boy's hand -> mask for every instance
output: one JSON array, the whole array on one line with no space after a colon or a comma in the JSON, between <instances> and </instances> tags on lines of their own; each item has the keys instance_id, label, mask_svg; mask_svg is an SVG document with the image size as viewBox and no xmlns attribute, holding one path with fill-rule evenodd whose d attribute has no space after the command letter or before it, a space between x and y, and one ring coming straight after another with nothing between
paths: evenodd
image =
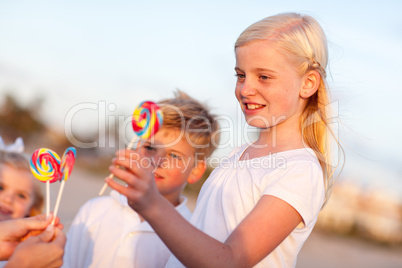
<instances>
[{"instance_id":1,"label":"boy's hand","mask_svg":"<svg viewBox=\"0 0 402 268\"><path fill-rule=\"evenodd\" d=\"M138 212L144 211L151 207L153 203L161 196L156 186L154 176L152 173L154 166L150 164L151 159L141 158L137 152L125 149L117 152L117 156L112 163L114 164L109 167L110 172L117 178L125 182L128 186L123 186L109 178L106 178L106 183L113 189L126 196L128 200L128 205ZM124 167L124 169L117 168L119 167L117 166Z\"/></svg>"},{"instance_id":2,"label":"boy's hand","mask_svg":"<svg viewBox=\"0 0 402 268\"><path fill-rule=\"evenodd\" d=\"M42 232L52 221L52 217L48 217L47 220L45 215L38 215L40 216L18 219L8 220L0 222L0 260L7 260L12 254L15 249L20 243L21 241L32 233L38 231ZM57 218L56 225L60 220ZM62 229L62 224L58 226Z\"/></svg>"},{"instance_id":3,"label":"boy's hand","mask_svg":"<svg viewBox=\"0 0 402 268\"><path fill-rule=\"evenodd\" d=\"M7 268L17 267L21 268L26 267L60 267L63 262L64 247L66 242L66 238L62 230L52 225L49 225L40 235L31 237L18 245L6 265Z\"/></svg>"}]
</instances>

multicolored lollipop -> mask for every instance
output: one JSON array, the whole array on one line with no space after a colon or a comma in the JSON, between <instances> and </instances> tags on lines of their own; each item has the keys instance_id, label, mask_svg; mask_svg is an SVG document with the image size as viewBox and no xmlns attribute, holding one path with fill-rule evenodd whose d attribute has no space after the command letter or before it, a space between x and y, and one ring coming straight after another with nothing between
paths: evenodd
<instances>
[{"instance_id":1,"label":"multicolored lollipop","mask_svg":"<svg viewBox=\"0 0 402 268\"><path fill-rule=\"evenodd\" d=\"M154 135L159 129L162 125L163 121L163 116L162 112L157 104L153 102L149 101L143 101L134 111L132 121L133 130L139 137L143 139L147 139Z\"/></svg>"},{"instance_id":2,"label":"multicolored lollipop","mask_svg":"<svg viewBox=\"0 0 402 268\"><path fill-rule=\"evenodd\" d=\"M159 130L163 123L163 114L159 106L155 103L151 101L144 101L135 109L133 114L132 121L132 125L133 129L137 136L141 138L137 143L137 147L142 138L144 140L151 137ZM99 193L99 196L103 195L103 194L107 187L107 184L105 183ZM135 138L133 138L127 147L127 149L131 149L135 142ZM109 178L113 178L113 174L109 174Z\"/></svg>"},{"instance_id":3,"label":"multicolored lollipop","mask_svg":"<svg viewBox=\"0 0 402 268\"><path fill-rule=\"evenodd\" d=\"M49 149L45 148L40 148L34 152L30 161L30 169L33 174L39 181L52 183L58 181L60 176L60 157L53 151Z\"/></svg>"},{"instance_id":4,"label":"multicolored lollipop","mask_svg":"<svg viewBox=\"0 0 402 268\"><path fill-rule=\"evenodd\" d=\"M57 214L61 199L64 188L64 185L70 175L74 165L76 156L76 150L74 147L70 147L65 150L61 162L60 170L61 174L60 178L61 184L59 189L58 198L57 196L54 212L54 217L52 223L53 224L54 224Z\"/></svg>"},{"instance_id":5,"label":"multicolored lollipop","mask_svg":"<svg viewBox=\"0 0 402 268\"><path fill-rule=\"evenodd\" d=\"M60 157L53 151L49 149L45 148L40 148L35 151L32 156L30 162L30 168L33 175L40 181L46 183L46 214L48 217L50 210L50 184L59 180L60 176Z\"/></svg>"},{"instance_id":6,"label":"multicolored lollipop","mask_svg":"<svg viewBox=\"0 0 402 268\"><path fill-rule=\"evenodd\" d=\"M74 165L76 156L76 150L74 147L71 147L67 148L63 155L60 168L60 171L62 175L60 178L60 181L66 181L70 175Z\"/></svg>"}]
</instances>

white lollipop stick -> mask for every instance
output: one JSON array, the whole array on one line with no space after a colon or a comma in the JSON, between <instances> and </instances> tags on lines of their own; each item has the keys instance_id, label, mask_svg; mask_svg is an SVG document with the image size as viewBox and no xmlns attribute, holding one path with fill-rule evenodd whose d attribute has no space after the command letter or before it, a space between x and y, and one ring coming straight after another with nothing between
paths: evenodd
<instances>
[{"instance_id":1,"label":"white lollipop stick","mask_svg":"<svg viewBox=\"0 0 402 268\"><path fill-rule=\"evenodd\" d=\"M46 182L46 217L48 217L50 213L50 183L48 179Z\"/></svg>"},{"instance_id":2,"label":"white lollipop stick","mask_svg":"<svg viewBox=\"0 0 402 268\"><path fill-rule=\"evenodd\" d=\"M103 187L102 188L98 194L98 196L102 196L106 190L108 185L106 184L108 183L104 183ZM108 178L112 179L114 177L113 174L109 174Z\"/></svg>"},{"instance_id":3,"label":"white lollipop stick","mask_svg":"<svg viewBox=\"0 0 402 268\"><path fill-rule=\"evenodd\" d=\"M59 207L60 203L64 188L65 180L62 180L61 183L59 190L58 196L56 202L54 212L53 219L51 224L54 225L57 214Z\"/></svg>"},{"instance_id":4,"label":"white lollipop stick","mask_svg":"<svg viewBox=\"0 0 402 268\"><path fill-rule=\"evenodd\" d=\"M98 196L102 196L106 190L108 185L106 184L108 183L104 183L103 187L102 188L98 194ZM127 149L132 149L136 139L136 137L133 137L132 139L126 148ZM114 177L114 176L111 172L108 177L109 179L113 179ZM139 142L140 144L141 139L139 139L137 143L136 149L137 147L138 149Z\"/></svg>"},{"instance_id":5,"label":"white lollipop stick","mask_svg":"<svg viewBox=\"0 0 402 268\"><path fill-rule=\"evenodd\" d=\"M59 190L58 196L56 202L53 218L52 223L52 225L54 225L59 207L62 195L64 188L65 181L67 180L70 175L74 165L75 161L76 154L76 150L74 147L71 147L67 148L63 155L60 168L61 175L59 181L60 179L61 183Z\"/></svg>"}]
</instances>

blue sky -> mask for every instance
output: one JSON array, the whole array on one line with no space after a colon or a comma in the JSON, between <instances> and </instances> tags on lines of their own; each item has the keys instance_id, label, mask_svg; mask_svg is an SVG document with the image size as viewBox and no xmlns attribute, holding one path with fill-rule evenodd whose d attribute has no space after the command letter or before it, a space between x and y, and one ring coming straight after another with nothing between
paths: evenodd
<instances>
[{"instance_id":1,"label":"blue sky","mask_svg":"<svg viewBox=\"0 0 402 268\"><path fill-rule=\"evenodd\" d=\"M47 97L42 115L54 128L64 130L66 116L72 108L81 103L114 105L115 109L106 113L129 115L137 104L146 99L155 100L172 96L172 92L178 88L209 104L214 112L234 119L241 118L234 94L234 58L233 45L239 33L252 23L267 16L289 11L305 13L313 16L320 22L328 37L330 52L330 84L334 101L339 105L340 136L347 151L348 164L345 170L349 176L374 181L382 185L389 184L401 186L402 168L401 152L402 146L401 106L402 92L400 84L402 53L402 5L400 1L334 1L325 4L321 1L149 1L30 1L0 0L0 95L11 88L23 104L39 96ZM81 132L92 132L97 129L98 116L94 111L88 110L74 117L72 125L75 130ZM232 138L241 144L241 133L233 133Z\"/></svg>"}]
</instances>

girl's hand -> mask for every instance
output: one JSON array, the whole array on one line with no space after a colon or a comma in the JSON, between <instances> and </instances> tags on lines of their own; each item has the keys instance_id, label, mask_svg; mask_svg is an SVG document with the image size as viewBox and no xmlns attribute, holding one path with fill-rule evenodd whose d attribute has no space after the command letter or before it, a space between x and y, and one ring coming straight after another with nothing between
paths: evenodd
<instances>
[{"instance_id":1,"label":"girl's hand","mask_svg":"<svg viewBox=\"0 0 402 268\"><path fill-rule=\"evenodd\" d=\"M106 178L106 183L113 189L126 196L127 197L129 206L141 214L150 208L152 208L152 204L161 196L156 186L154 176L152 173L154 167L152 159L140 156L138 152L126 149L117 152L117 157L113 160L113 164L109 168L110 172L117 178L125 182L127 186L122 185L110 178ZM121 169L122 166L125 169Z\"/></svg>"},{"instance_id":2,"label":"girl's hand","mask_svg":"<svg viewBox=\"0 0 402 268\"><path fill-rule=\"evenodd\" d=\"M15 250L5 267L17 267L21 268L26 267L60 267L63 263L64 246L66 242L66 238L62 230L52 225L49 225L40 235L31 237L20 244Z\"/></svg>"},{"instance_id":3,"label":"girl's hand","mask_svg":"<svg viewBox=\"0 0 402 268\"><path fill-rule=\"evenodd\" d=\"M33 217L8 220L0 222L0 260L7 260L11 255L15 249L20 243L24 239L36 232L42 232L51 222L53 217L48 217L47 219L45 215L41 215ZM58 224L60 219L56 218L56 225L62 229L62 225Z\"/></svg>"}]
</instances>

